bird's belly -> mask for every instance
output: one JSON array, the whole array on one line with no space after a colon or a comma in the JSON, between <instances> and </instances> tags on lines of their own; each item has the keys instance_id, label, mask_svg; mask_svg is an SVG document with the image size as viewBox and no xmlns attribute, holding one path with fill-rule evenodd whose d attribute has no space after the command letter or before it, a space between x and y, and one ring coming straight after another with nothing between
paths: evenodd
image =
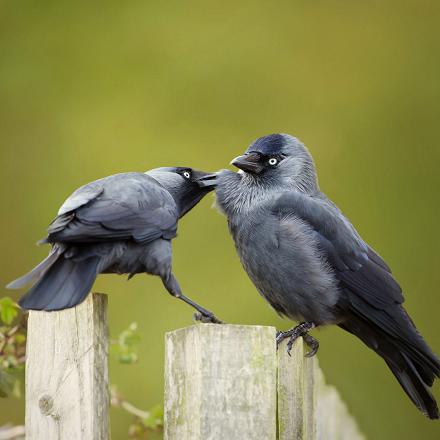
<instances>
[{"instance_id":1,"label":"bird's belly","mask_svg":"<svg viewBox=\"0 0 440 440\"><path fill-rule=\"evenodd\" d=\"M171 269L171 241L159 239L145 245L143 245L132 242L126 242L115 245L107 255L103 264L105 267L101 273L133 274L142 273L146 273L154 275L165 276Z\"/></svg>"},{"instance_id":2,"label":"bird's belly","mask_svg":"<svg viewBox=\"0 0 440 440\"><path fill-rule=\"evenodd\" d=\"M337 322L335 307L339 294L337 283L325 262L321 257L312 236L304 225L284 225L269 218L269 221L234 235L235 242L241 262L247 273L259 292L271 305L276 311L293 319L312 321L318 324ZM277 231L269 235L268 231Z\"/></svg>"}]
</instances>

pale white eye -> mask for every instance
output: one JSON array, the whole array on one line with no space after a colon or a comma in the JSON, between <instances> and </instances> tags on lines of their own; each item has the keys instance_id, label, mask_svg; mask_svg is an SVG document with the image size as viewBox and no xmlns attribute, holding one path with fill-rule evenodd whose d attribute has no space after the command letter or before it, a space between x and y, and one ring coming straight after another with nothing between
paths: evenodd
<instances>
[{"instance_id":1,"label":"pale white eye","mask_svg":"<svg viewBox=\"0 0 440 440\"><path fill-rule=\"evenodd\" d=\"M275 166L278 162L279 161L275 158L270 158L268 162L270 164L268 165Z\"/></svg>"},{"instance_id":2,"label":"pale white eye","mask_svg":"<svg viewBox=\"0 0 440 440\"><path fill-rule=\"evenodd\" d=\"M190 172L186 171L183 173L183 175L186 179L190 179L191 175Z\"/></svg>"}]
</instances>

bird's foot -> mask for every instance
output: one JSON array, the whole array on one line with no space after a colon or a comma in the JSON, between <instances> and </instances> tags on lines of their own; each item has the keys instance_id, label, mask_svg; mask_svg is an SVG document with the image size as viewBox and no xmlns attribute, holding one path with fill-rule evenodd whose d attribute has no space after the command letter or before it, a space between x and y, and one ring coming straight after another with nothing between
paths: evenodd
<instances>
[{"instance_id":1,"label":"bird's foot","mask_svg":"<svg viewBox=\"0 0 440 440\"><path fill-rule=\"evenodd\" d=\"M304 355L309 358L315 356L319 348L319 341L309 334L307 333L306 333L302 335L304 342L308 345L311 350Z\"/></svg>"},{"instance_id":2,"label":"bird's foot","mask_svg":"<svg viewBox=\"0 0 440 440\"><path fill-rule=\"evenodd\" d=\"M309 357L313 356L317 353L319 346L319 341L307 333L311 330L317 326L312 322L303 322L297 326L285 332L277 332L276 341L278 347L281 342L285 339L289 338L287 345L287 352L291 357L291 351L294 343L299 337L303 337L304 342L312 349L304 356Z\"/></svg>"},{"instance_id":3,"label":"bird's foot","mask_svg":"<svg viewBox=\"0 0 440 440\"><path fill-rule=\"evenodd\" d=\"M199 312L194 313L193 317L195 321L205 323L220 324L224 324L224 322L218 319L213 313L208 311L203 311L205 312L197 311Z\"/></svg>"}]
</instances>

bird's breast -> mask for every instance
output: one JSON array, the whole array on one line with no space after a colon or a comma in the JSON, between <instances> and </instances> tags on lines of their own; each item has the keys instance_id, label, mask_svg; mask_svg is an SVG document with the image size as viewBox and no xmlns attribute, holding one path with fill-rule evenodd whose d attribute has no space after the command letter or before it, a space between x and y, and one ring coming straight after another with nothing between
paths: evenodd
<instances>
[{"instance_id":1,"label":"bird's breast","mask_svg":"<svg viewBox=\"0 0 440 440\"><path fill-rule=\"evenodd\" d=\"M242 265L258 290L277 311L294 319L309 319L318 322L332 322L335 318L333 310L339 295L336 279L320 252L314 238L313 232L308 225L299 219L292 217L281 219L274 216L267 216L256 221L248 220L240 222L229 221L229 225Z\"/></svg>"}]
</instances>

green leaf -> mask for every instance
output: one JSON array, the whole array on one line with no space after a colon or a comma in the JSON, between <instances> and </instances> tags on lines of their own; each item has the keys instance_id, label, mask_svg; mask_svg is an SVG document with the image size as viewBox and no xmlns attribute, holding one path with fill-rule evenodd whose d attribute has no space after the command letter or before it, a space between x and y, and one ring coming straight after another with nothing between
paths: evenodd
<instances>
[{"instance_id":1,"label":"green leaf","mask_svg":"<svg viewBox=\"0 0 440 440\"><path fill-rule=\"evenodd\" d=\"M143 420L144 425L148 428L152 429L156 429L159 427L163 426L163 422L164 416L163 408L161 405L157 405L155 406L149 410L149 416Z\"/></svg>"},{"instance_id":2,"label":"green leaf","mask_svg":"<svg viewBox=\"0 0 440 440\"><path fill-rule=\"evenodd\" d=\"M10 325L17 315L18 313L18 308L16 304L12 299L8 297L5 297L0 299L0 318L6 325Z\"/></svg>"},{"instance_id":3,"label":"green leaf","mask_svg":"<svg viewBox=\"0 0 440 440\"><path fill-rule=\"evenodd\" d=\"M138 361L138 356L136 350L136 346L140 341L141 339L137 329L137 323L132 323L127 329L120 333L117 340L112 343L110 347L110 354L118 359L118 361L124 364L132 364Z\"/></svg>"},{"instance_id":4,"label":"green leaf","mask_svg":"<svg viewBox=\"0 0 440 440\"><path fill-rule=\"evenodd\" d=\"M119 362L125 364L132 364L137 362L138 358L137 354L132 352L128 352L128 353L121 354L119 357Z\"/></svg>"},{"instance_id":5,"label":"green leaf","mask_svg":"<svg viewBox=\"0 0 440 440\"><path fill-rule=\"evenodd\" d=\"M138 333L138 327L136 322L134 322L130 324L129 328L123 331L119 336L119 342L121 346L131 347L139 343L141 339L139 334Z\"/></svg>"}]
</instances>

